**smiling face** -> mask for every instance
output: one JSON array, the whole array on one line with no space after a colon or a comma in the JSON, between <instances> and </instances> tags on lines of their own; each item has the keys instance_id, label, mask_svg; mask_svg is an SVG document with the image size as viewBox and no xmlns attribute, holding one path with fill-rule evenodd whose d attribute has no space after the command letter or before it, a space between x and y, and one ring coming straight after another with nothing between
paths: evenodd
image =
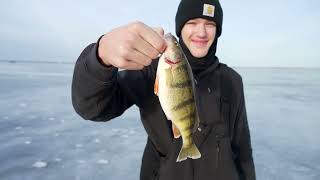
<instances>
[{"instance_id":1,"label":"smiling face","mask_svg":"<svg viewBox=\"0 0 320 180\"><path fill-rule=\"evenodd\" d=\"M185 44L189 50L192 55L197 58L201 58L207 55L209 49L213 43L216 35L216 23L202 18L195 18L197 19L192 19L186 22L181 31L181 36Z\"/></svg>"}]
</instances>

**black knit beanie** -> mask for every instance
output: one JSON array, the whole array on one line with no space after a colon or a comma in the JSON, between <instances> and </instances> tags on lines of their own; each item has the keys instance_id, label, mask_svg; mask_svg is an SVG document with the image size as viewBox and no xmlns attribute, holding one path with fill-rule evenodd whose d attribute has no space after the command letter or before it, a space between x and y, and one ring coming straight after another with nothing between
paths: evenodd
<instances>
[{"instance_id":1,"label":"black knit beanie","mask_svg":"<svg viewBox=\"0 0 320 180\"><path fill-rule=\"evenodd\" d=\"M201 75L207 69L213 65L217 65L219 62L218 58L215 56L217 45L218 38L221 34L222 31L223 13L219 0L181 0L177 12L175 19L176 25L176 33L179 38L179 42L192 68L193 72L195 76ZM214 41L209 50L207 56L200 58L196 58L191 54L189 50L186 46L181 36L181 31L185 23L189 20L196 18L202 18L216 22L217 30L216 35Z\"/></svg>"},{"instance_id":2,"label":"black knit beanie","mask_svg":"<svg viewBox=\"0 0 320 180\"><path fill-rule=\"evenodd\" d=\"M181 1L178 8L175 19L176 27L176 34L179 38L181 35L181 31L184 25L188 20L196 18L202 18L213 21L216 23L217 27L217 31L216 36L218 37L220 36L222 31L223 13L219 0L181 0Z\"/></svg>"}]
</instances>

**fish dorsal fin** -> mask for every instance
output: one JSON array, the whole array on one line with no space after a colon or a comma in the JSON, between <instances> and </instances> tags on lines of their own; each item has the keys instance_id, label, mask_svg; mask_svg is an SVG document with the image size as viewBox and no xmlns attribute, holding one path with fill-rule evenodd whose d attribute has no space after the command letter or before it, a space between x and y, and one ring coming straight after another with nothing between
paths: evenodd
<instances>
[{"instance_id":1,"label":"fish dorsal fin","mask_svg":"<svg viewBox=\"0 0 320 180\"><path fill-rule=\"evenodd\" d=\"M195 123L193 128L193 132L196 132L199 126L200 121L199 116L197 110L197 106L196 109L196 111L195 109L196 113L195 117L196 115L195 119Z\"/></svg>"}]
</instances>

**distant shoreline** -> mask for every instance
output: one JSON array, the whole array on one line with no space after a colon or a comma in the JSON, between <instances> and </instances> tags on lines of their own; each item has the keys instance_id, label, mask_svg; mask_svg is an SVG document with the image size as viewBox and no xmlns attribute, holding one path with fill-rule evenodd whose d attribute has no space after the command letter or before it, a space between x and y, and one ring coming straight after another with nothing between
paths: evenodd
<instances>
[{"instance_id":1,"label":"distant shoreline","mask_svg":"<svg viewBox=\"0 0 320 180\"><path fill-rule=\"evenodd\" d=\"M59 61L44 61L28 60L0 60L1 63L26 63L41 64L75 64L75 62Z\"/></svg>"},{"instance_id":2,"label":"distant shoreline","mask_svg":"<svg viewBox=\"0 0 320 180\"><path fill-rule=\"evenodd\" d=\"M45 61L27 60L0 60L0 63L13 63L11 64L19 63L36 64L75 64L75 62L59 61ZM263 69L317 69L315 70L320 69L320 67L294 67L274 66L230 66L233 68L248 68L252 69L256 68Z\"/></svg>"}]
</instances>

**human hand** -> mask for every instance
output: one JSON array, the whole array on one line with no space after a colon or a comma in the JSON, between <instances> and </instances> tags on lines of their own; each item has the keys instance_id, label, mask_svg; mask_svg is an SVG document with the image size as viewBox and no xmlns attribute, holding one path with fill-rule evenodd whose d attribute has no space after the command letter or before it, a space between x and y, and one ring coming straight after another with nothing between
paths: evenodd
<instances>
[{"instance_id":1,"label":"human hand","mask_svg":"<svg viewBox=\"0 0 320 180\"><path fill-rule=\"evenodd\" d=\"M111 65L123 69L134 70L138 70L143 68L151 64L152 60L157 58L159 54L163 52L166 48L166 44L163 38L164 30L160 27L152 28L148 26L141 22L134 22L129 24L115 29L105 34L101 39L99 43L98 55L102 60L105 65Z\"/></svg>"}]
</instances>

